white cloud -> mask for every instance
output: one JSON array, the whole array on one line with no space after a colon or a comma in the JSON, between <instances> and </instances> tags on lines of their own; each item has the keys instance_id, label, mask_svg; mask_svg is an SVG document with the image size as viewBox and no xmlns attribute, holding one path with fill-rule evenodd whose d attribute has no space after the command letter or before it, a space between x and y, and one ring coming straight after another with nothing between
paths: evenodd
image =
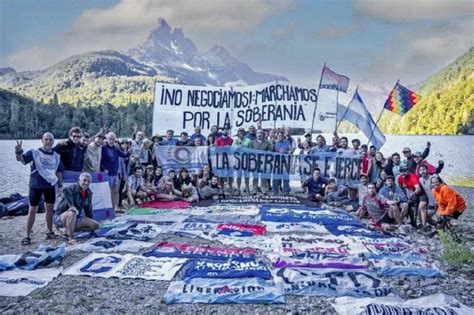
<instances>
[{"instance_id":1,"label":"white cloud","mask_svg":"<svg viewBox=\"0 0 474 315\"><path fill-rule=\"evenodd\" d=\"M259 0L223 1L208 0L192 1L184 0L164 1L144 0L140 1L132 0L122 0L111 8L85 10L66 32L57 38L52 38L36 46L14 53L7 57L8 63L19 69L36 69L51 65L70 55L94 50L111 49L127 49L141 42L155 25L159 17L165 18L171 26L182 28L186 35L204 45L213 45L213 36L223 32L249 32L270 16L279 14L295 6L295 0Z\"/></svg>"},{"instance_id":2,"label":"white cloud","mask_svg":"<svg viewBox=\"0 0 474 315\"><path fill-rule=\"evenodd\" d=\"M440 20L463 17L474 17L474 2L471 0L354 0L354 9L356 13L388 22L411 22L423 20Z\"/></svg>"},{"instance_id":3,"label":"white cloud","mask_svg":"<svg viewBox=\"0 0 474 315\"><path fill-rule=\"evenodd\" d=\"M452 22L448 22L429 28L424 28L412 33L405 33L392 38L390 43L384 53L376 57L370 71L376 75L378 80L386 80L393 81L400 78L406 84L410 84L419 82L425 79L453 61L474 46L474 38L472 34L474 30L474 21L469 19Z\"/></svg>"},{"instance_id":4,"label":"white cloud","mask_svg":"<svg viewBox=\"0 0 474 315\"><path fill-rule=\"evenodd\" d=\"M341 26L329 27L313 33L313 38L320 39L337 39L361 30L363 28L359 25L349 25L345 26Z\"/></svg>"}]
</instances>

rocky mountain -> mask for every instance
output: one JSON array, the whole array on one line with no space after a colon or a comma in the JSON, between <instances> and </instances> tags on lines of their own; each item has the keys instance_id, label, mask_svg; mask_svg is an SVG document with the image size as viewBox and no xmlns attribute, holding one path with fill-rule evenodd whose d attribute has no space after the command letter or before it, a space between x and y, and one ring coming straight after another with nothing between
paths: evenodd
<instances>
[{"instance_id":1,"label":"rocky mountain","mask_svg":"<svg viewBox=\"0 0 474 315\"><path fill-rule=\"evenodd\" d=\"M386 133L405 134L474 134L474 46L458 59L423 82L415 86L415 90L421 94L422 98L419 104L402 117L387 111L385 111L379 124Z\"/></svg>"},{"instance_id":2,"label":"rocky mountain","mask_svg":"<svg viewBox=\"0 0 474 315\"><path fill-rule=\"evenodd\" d=\"M262 83L277 79L282 80L288 80L284 77L270 74L256 72L245 63L239 61L230 55L223 47L216 45L206 52L203 53L199 52L195 44L190 39L186 37L181 29L177 28L172 29L165 20L160 18L156 26L150 33L143 43L125 52L138 61L154 68L159 73L166 76L176 77L186 84L222 86L232 84L253 84Z\"/></svg>"},{"instance_id":3,"label":"rocky mountain","mask_svg":"<svg viewBox=\"0 0 474 315\"><path fill-rule=\"evenodd\" d=\"M14 69L10 67L6 67L4 68L0 68L0 76L10 73L16 73L15 69Z\"/></svg>"},{"instance_id":4,"label":"rocky mountain","mask_svg":"<svg viewBox=\"0 0 474 315\"><path fill-rule=\"evenodd\" d=\"M256 72L245 63L239 61L233 57L222 47L216 45L206 52L201 53L191 39L187 38L180 28L172 29L164 19L159 19L157 25L140 45L123 52L111 50L92 52L72 56L44 70L18 72L5 68L0 74L0 87L35 99L47 102L56 96L60 102L75 104L79 101L83 103L95 105L106 103L111 103L118 106L141 101L152 102L153 88L155 80L160 82L179 83L194 85L212 85L216 86L257 84L277 79L287 80L281 76Z\"/></svg>"}]
</instances>

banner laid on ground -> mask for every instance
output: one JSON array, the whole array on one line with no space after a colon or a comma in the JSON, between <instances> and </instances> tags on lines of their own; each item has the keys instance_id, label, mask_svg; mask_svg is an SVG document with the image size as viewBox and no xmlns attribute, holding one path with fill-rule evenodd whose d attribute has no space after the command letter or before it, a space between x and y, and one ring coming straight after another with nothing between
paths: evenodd
<instances>
[{"instance_id":1,"label":"banner laid on ground","mask_svg":"<svg viewBox=\"0 0 474 315\"><path fill-rule=\"evenodd\" d=\"M255 260L256 250L251 248L226 248L206 246L207 245L199 246L191 245L180 243L174 243L162 242L155 245L155 248L143 254L144 256L151 257L149 256L158 257L177 257L188 258L207 259L226 260L230 259L241 260Z\"/></svg>"},{"instance_id":2,"label":"banner laid on ground","mask_svg":"<svg viewBox=\"0 0 474 315\"><path fill-rule=\"evenodd\" d=\"M263 195L261 196L234 196L228 197L219 201L222 204L234 204L238 205L245 204L300 204L300 202L297 198L293 196L277 195Z\"/></svg>"},{"instance_id":3,"label":"banner laid on ground","mask_svg":"<svg viewBox=\"0 0 474 315\"><path fill-rule=\"evenodd\" d=\"M186 261L186 259L174 258L161 258L147 257L130 254L123 255L117 254L92 253L64 271L63 275L75 275L99 277L138 278L148 280L161 280L170 281Z\"/></svg>"},{"instance_id":4,"label":"banner laid on ground","mask_svg":"<svg viewBox=\"0 0 474 315\"><path fill-rule=\"evenodd\" d=\"M34 270L35 269L55 266L60 264L64 257L66 252L65 247L65 242L61 245L56 247L40 244L37 250L19 255L0 255L0 272L7 270L14 269Z\"/></svg>"},{"instance_id":5,"label":"banner laid on ground","mask_svg":"<svg viewBox=\"0 0 474 315\"><path fill-rule=\"evenodd\" d=\"M304 268L348 270L363 270L368 268L367 264L357 257L337 254L315 253L310 253L305 255L309 258L296 258L284 257L276 255L268 255L274 268Z\"/></svg>"},{"instance_id":6,"label":"banner laid on ground","mask_svg":"<svg viewBox=\"0 0 474 315\"><path fill-rule=\"evenodd\" d=\"M112 203L110 191L109 180L107 173L91 173L92 179L89 188L92 192L92 200L93 218L100 221L108 219L113 219L115 216L115 212L113 208ZM81 172L64 171L62 174L63 184L66 187L78 183L79 177Z\"/></svg>"},{"instance_id":7,"label":"banner laid on ground","mask_svg":"<svg viewBox=\"0 0 474 315\"><path fill-rule=\"evenodd\" d=\"M361 226L361 222L350 214L328 210L313 210L312 208L302 207L269 206L261 206L261 221L280 222L308 222L326 225L332 224L333 225L340 225L338 224L348 225Z\"/></svg>"},{"instance_id":8,"label":"banner laid on ground","mask_svg":"<svg viewBox=\"0 0 474 315\"><path fill-rule=\"evenodd\" d=\"M112 240L104 238L96 238L88 240L84 243L78 244L69 249L75 250L79 250L87 252L136 252L153 246L155 243L146 242L131 240Z\"/></svg>"},{"instance_id":9,"label":"banner laid on ground","mask_svg":"<svg viewBox=\"0 0 474 315\"><path fill-rule=\"evenodd\" d=\"M119 223L115 226L106 227L102 227L95 232L99 236L104 237L112 239L131 239L139 241L147 241L154 238L159 234L163 232L162 228L156 223L125 222L123 224Z\"/></svg>"},{"instance_id":10,"label":"banner laid on ground","mask_svg":"<svg viewBox=\"0 0 474 315\"><path fill-rule=\"evenodd\" d=\"M45 286L62 272L62 268L41 268L43 269L31 270L19 270L17 269L0 272L0 296L16 297L19 296L26 296L34 290Z\"/></svg>"},{"instance_id":11,"label":"banner laid on ground","mask_svg":"<svg viewBox=\"0 0 474 315\"><path fill-rule=\"evenodd\" d=\"M181 146L164 146L155 144L154 150L157 162L162 168L165 175L170 169L179 170L184 167L187 168L190 174L199 174L204 165L208 165L208 151L207 147Z\"/></svg>"},{"instance_id":12,"label":"banner laid on ground","mask_svg":"<svg viewBox=\"0 0 474 315\"><path fill-rule=\"evenodd\" d=\"M210 147L209 151L213 173L221 177L256 177L257 175L262 178L271 179L283 179L300 181L301 179L312 175L313 169L317 166L321 171L321 176L328 179L332 177L337 179L338 184L347 184L358 183L360 175L362 171L362 160L360 154L356 153L352 150L333 152L320 152L312 154L303 155L297 154L285 154L242 147L227 146L223 147Z\"/></svg>"},{"instance_id":13,"label":"banner laid on ground","mask_svg":"<svg viewBox=\"0 0 474 315\"><path fill-rule=\"evenodd\" d=\"M364 255L376 270L379 275L388 276L399 276L403 275L408 276L433 277L441 276L442 274L441 270L433 263L426 261L420 256L415 256L396 254L374 255L376 254L364 254Z\"/></svg>"},{"instance_id":14,"label":"banner laid on ground","mask_svg":"<svg viewBox=\"0 0 474 315\"><path fill-rule=\"evenodd\" d=\"M344 297L336 298L334 303L331 304L339 315L388 314L394 315L417 314L456 314L463 315L474 314L474 309L462 304L455 298L439 292L438 294L422 297L405 301L398 297L391 296L387 297L369 298L362 298Z\"/></svg>"},{"instance_id":15,"label":"banner laid on ground","mask_svg":"<svg viewBox=\"0 0 474 315\"><path fill-rule=\"evenodd\" d=\"M275 239L271 237L264 236L250 237L235 237L224 235L217 235L215 239L223 244L230 246L241 248L252 248L260 250L263 252L279 252L279 247Z\"/></svg>"},{"instance_id":16,"label":"banner laid on ground","mask_svg":"<svg viewBox=\"0 0 474 315\"><path fill-rule=\"evenodd\" d=\"M361 244L353 241L349 238L342 236L337 237L337 238L330 234L322 235L316 235L309 234L305 235L277 235L273 237L280 246L280 252L283 254L290 253L294 251L303 251L317 253L329 253L349 255L357 255L361 253L366 253L367 249Z\"/></svg>"},{"instance_id":17,"label":"banner laid on ground","mask_svg":"<svg viewBox=\"0 0 474 315\"><path fill-rule=\"evenodd\" d=\"M252 86L236 87L221 87L197 86L157 83L155 89L153 120L153 134L165 134L167 129L184 130L192 135L195 127L200 127L203 134L209 134L212 125L216 125L220 128L227 125L237 128L241 127L246 128L261 122L263 128L271 128L284 126L311 129L312 120L317 99L317 93L315 88L298 87L287 82L279 82L275 81ZM336 107L324 109L334 114L329 117L332 123L323 121L316 129L333 132L336 120Z\"/></svg>"},{"instance_id":18,"label":"banner laid on ground","mask_svg":"<svg viewBox=\"0 0 474 315\"><path fill-rule=\"evenodd\" d=\"M373 230L363 227L348 225L336 225L328 224L325 228L332 234L338 236L342 235L349 236L361 236L371 238L389 238L390 236L380 231Z\"/></svg>"},{"instance_id":19,"label":"banner laid on ground","mask_svg":"<svg viewBox=\"0 0 474 315\"><path fill-rule=\"evenodd\" d=\"M284 303L284 297L280 289L270 280L265 280L254 278L232 279L211 279L198 278L185 281L178 281L172 282L164 296L164 299L167 304L186 303L201 303L214 304L235 303L244 304L249 303L253 304L260 303L268 304L275 303Z\"/></svg>"},{"instance_id":20,"label":"banner laid on ground","mask_svg":"<svg viewBox=\"0 0 474 315\"><path fill-rule=\"evenodd\" d=\"M235 261L237 260L219 261L191 260L187 265L184 276L185 279L192 278L237 278L254 277L264 279L270 279L271 275L269 270L264 263L255 261Z\"/></svg>"},{"instance_id":21,"label":"banner laid on ground","mask_svg":"<svg viewBox=\"0 0 474 315\"><path fill-rule=\"evenodd\" d=\"M374 275L364 271L345 271L335 270L326 272L322 271L306 269L296 269L282 268L271 271L276 284L284 290L285 294L296 295L304 295L313 296L318 295L332 297L338 296L371 297L377 297L389 295L393 291Z\"/></svg>"},{"instance_id":22,"label":"banner laid on ground","mask_svg":"<svg viewBox=\"0 0 474 315\"><path fill-rule=\"evenodd\" d=\"M265 222L265 225L268 232L279 233L285 233L304 232L308 232L314 235L320 235L329 234L329 231L323 225L303 222L287 222L289 223L283 222Z\"/></svg>"}]
</instances>

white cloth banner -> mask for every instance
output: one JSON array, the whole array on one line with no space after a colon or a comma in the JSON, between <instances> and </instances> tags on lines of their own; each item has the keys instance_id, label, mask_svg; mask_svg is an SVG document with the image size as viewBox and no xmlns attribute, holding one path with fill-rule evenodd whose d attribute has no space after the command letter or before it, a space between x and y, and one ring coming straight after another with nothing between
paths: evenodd
<instances>
[{"instance_id":1,"label":"white cloth banner","mask_svg":"<svg viewBox=\"0 0 474 315\"><path fill-rule=\"evenodd\" d=\"M211 126L216 124L219 128L228 125L237 128L242 127L247 129L251 125L256 125L260 120L263 128L273 128L277 126L297 127L310 129L317 97L317 89L296 86L286 82L279 82L275 81L252 86L236 87L215 87L180 85L159 83L155 84L155 92L153 122L153 134L164 134L168 129L179 130L184 130L191 134L194 132L194 127L198 126L202 129L201 133L206 135L210 133ZM335 124L336 107L334 102L332 111L333 115L331 132Z\"/></svg>"},{"instance_id":2,"label":"white cloth banner","mask_svg":"<svg viewBox=\"0 0 474 315\"><path fill-rule=\"evenodd\" d=\"M235 237L224 235L218 235L215 239L223 244L235 247L242 248L254 248L262 251L263 252L271 253L275 253L279 252L279 247L277 243L274 238L269 237L265 236L239 237Z\"/></svg>"},{"instance_id":3,"label":"white cloth banner","mask_svg":"<svg viewBox=\"0 0 474 315\"><path fill-rule=\"evenodd\" d=\"M139 241L131 240L112 240L104 238L96 238L88 240L84 243L78 244L72 247L68 248L68 250L79 250L87 252L137 252L143 249L149 248L154 245L154 243L148 242Z\"/></svg>"},{"instance_id":4,"label":"white cloth banner","mask_svg":"<svg viewBox=\"0 0 474 315\"><path fill-rule=\"evenodd\" d=\"M304 251L316 253L328 253L349 255L350 254L355 255L367 252L367 249L362 244L355 242L348 238L343 236L336 236L329 234L327 235L278 235L274 237L277 243L280 247L280 252L283 254L295 251Z\"/></svg>"},{"instance_id":5,"label":"white cloth banner","mask_svg":"<svg viewBox=\"0 0 474 315\"><path fill-rule=\"evenodd\" d=\"M329 232L323 225L303 222L264 222L265 225L268 232L281 233L307 232L309 232L312 234L321 235L330 234Z\"/></svg>"},{"instance_id":6,"label":"white cloth banner","mask_svg":"<svg viewBox=\"0 0 474 315\"><path fill-rule=\"evenodd\" d=\"M26 296L34 290L45 286L62 272L62 268L41 268L34 270L23 270L17 269L0 272L0 296L7 296L11 297L22 296Z\"/></svg>"},{"instance_id":7,"label":"white cloth banner","mask_svg":"<svg viewBox=\"0 0 474 315\"><path fill-rule=\"evenodd\" d=\"M75 275L99 277L138 278L148 280L159 280L170 281L186 261L186 259L165 257L163 258L147 257L130 254L123 255L117 254L93 253L66 269L63 273L65 275Z\"/></svg>"},{"instance_id":8,"label":"white cloth banner","mask_svg":"<svg viewBox=\"0 0 474 315\"><path fill-rule=\"evenodd\" d=\"M341 315L352 315L385 314L397 315L414 314L424 315L437 314L448 314L469 315L474 314L474 309L462 304L453 297L440 293L437 294L418 298L405 301L398 297L393 296L373 298L362 298L344 297L336 298L334 303L330 303L336 311Z\"/></svg>"},{"instance_id":9,"label":"white cloth banner","mask_svg":"<svg viewBox=\"0 0 474 315\"><path fill-rule=\"evenodd\" d=\"M167 171L171 169L177 171L184 167L187 168L190 174L198 174L203 167L205 165L209 164L208 157L208 150L206 146L199 147L185 146L164 146L155 144L154 150L158 165L162 167L164 173L167 174Z\"/></svg>"}]
</instances>

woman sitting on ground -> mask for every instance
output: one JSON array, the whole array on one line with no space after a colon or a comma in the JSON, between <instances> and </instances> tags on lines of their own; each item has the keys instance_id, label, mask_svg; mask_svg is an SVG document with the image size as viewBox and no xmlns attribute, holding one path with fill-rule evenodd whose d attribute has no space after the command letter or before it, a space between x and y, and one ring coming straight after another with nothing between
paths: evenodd
<instances>
[{"instance_id":1,"label":"woman sitting on ground","mask_svg":"<svg viewBox=\"0 0 474 315\"><path fill-rule=\"evenodd\" d=\"M155 169L153 183L152 182L153 186L154 189L158 187L161 179L163 178L163 172L162 167L158 166Z\"/></svg>"},{"instance_id":2,"label":"woman sitting on ground","mask_svg":"<svg viewBox=\"0 0 474 315\"><path fill-rule=\"evenodd\" d=\"M213 174L210 169L210 166L208 165L204 165L197 177L197 187L200 188L204 187L204 186L209 184L212 178Z\"/></svg>"},{"instance_id":3,"label":"woman sitting on ground","mask_svg":"<svg viewBox=\"0 0 474 315\"><path fill-rule=\"evenodd\" d=\"M187 169L186 168L182 168L179 173L178 179L178 183L179 187L177 189L181 192L181 196L183 200L190 202L197 202L199 199L198 192L195 186L195 184Z\"/></svg>"},{"instance_id":4,"label":"woman sitting on ground","mask_svg":"<svg viewBox=\"0 0 474 315\"><path fill-rule=\"evenodd\" d=\"M155 171L153 165L148 165L147 167L146 165L144 179L146 188L150 190L153 190L153 184L155 180L155 176L154 173Z\"/></svg>"},{"instance_id":5,"label":"woman sitting on ground","mask_svg":"<svg viewBox=\"0 0 474 315\"><path fill-rule=\"evenodd\" d=\"M225 196L221 187L219 183L219 179L216 175L212 175L211 180L207 181L205 185L199 188L198 189L200 195L202 199L217 199L224 198Z\"/></svg>"}]
</instances>

